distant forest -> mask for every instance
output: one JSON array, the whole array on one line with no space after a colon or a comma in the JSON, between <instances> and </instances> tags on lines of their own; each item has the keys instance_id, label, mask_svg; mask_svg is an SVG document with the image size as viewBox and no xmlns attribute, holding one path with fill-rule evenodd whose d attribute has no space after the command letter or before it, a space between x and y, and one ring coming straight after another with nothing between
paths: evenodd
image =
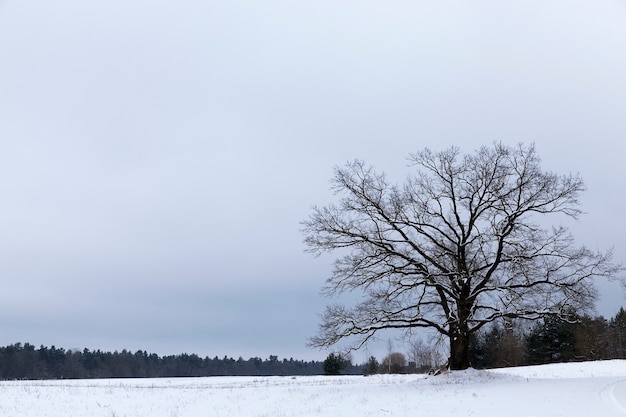
<instances>
[{"instance_id":1,"label":"distant forest","mask_svg":"<svg viewBox=\"0 0 626 417\"><path fill-rule=\"evenodd\" d=\"M290 359L280 359L272 354L266 360L256 357L245 360L226 357L202 358L195 354L172 355L163 357L140 350L134 353L126 350L111 352L85 349L81 351L42 346L38 348L28 343L17 343L0 348L0 380L29 379L145 378L176 377L237 376L278 376L317 375L332 373L353 374L426 372L441 365L444 361L429 347L422 343L415 345L408 353L408 361L404 353L392 352L380 363L373 356L364 365L356 365L332 353L325 361L306 361ZM550 317L534 322L519 322L493 326L473 336L470 352L471 366L478 369L563 362L611 359L626 359L626 312L622 307L615 316L608 320L602 317L578 316L572 314L569 322ZM332 370L333 358L337 360L336 369Z\"/></svg>"},{"instance_id":2,"label":"distant forest","mask_svg":"<svg viewBox=\"0 0 626 417\"><path fill-rule=\"evenodd\" d=\"M182 354L163 357L143 351L131 352L126 350L111 352L85 349L81 351L42 346L38 348L28 343L16 343L5 347L0 347L0 379L8 380L19 379L78 379L101 378L144 378L177 377L232 376L265 376L314 375L323 374L323 362L282 359L272 355L266 359L255 357L247 360L226 357L202 358L195 354ZM346 369L347 373L361 373L361 368L352 366Z\"/></svg>"}]
</instances>

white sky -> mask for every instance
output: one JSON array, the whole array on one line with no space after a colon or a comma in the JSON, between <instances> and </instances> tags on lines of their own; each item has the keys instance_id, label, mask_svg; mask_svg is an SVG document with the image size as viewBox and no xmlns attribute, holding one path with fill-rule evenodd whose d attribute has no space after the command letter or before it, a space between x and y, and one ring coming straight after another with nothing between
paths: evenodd
<instances>
[{"instance_id":1,"label":"white sky","mask_svg":"<svg viewBox=\"0 0 626 417\"><path fill-rule=\"evenodd\" d=\"M373 1L156 1L0 0L0 259L0 345L21 341L69 348L142 349L161 354L189 352L212 356L323 358L326 354L304 348L305 338L314 334L325 302L317 293L331 269L331 256L316 259L304 254L299 222L310 214L310 206L333 201L328 182L333 166L358 157L400 179L406 172L405 156L424 147L443 149L455 144L468 152L497 140L510 144L534 141L547 169L560 173L579 172L588 185L582 208L588 213L572 229L579 242L601 250L614 246L618 263L626 259L624 138L626 131L626 1ZM618 285L604 285L598 311L608 317L626 302Z\"/></svg>"}]
</instances>

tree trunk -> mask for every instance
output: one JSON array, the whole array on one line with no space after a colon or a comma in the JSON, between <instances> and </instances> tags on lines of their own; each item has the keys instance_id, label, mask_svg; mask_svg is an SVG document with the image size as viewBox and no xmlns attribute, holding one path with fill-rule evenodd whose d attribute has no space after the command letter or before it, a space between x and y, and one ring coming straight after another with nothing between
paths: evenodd
<instances>
[{"instance_id":1,"label":"tree trunk","mask_svg":"<svg viewBox=\"0 0 626 417\"><path fill-rule=\"evenodd\" d=\"M463 370L469 368L469 339L466 332L460 332L450 337L450 349L449 370Z\"/></svg>"},{"instance_id":2,"label":"tree trunk","mask_svg":"<svg viewBox=\"0 0 626 417\"><path fill-rule=\"evenodd\" d=\"M470 308L470 303L465 300L457 303L457 320L451 324L450 331L450 349L449 370L463 370L469 368L469 338L468 323Z\"/></svg>"}]
</instances>

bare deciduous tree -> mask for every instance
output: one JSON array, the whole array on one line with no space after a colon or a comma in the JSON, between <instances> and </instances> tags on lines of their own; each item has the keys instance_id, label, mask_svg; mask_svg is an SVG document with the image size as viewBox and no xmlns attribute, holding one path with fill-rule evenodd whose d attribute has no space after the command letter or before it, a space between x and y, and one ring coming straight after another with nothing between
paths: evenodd
<instances>
[{"instance_id":1,"label":"bare deciduous tree","mask_svg":"<svg viewBox=\"0 0 626 417\"><path fill-rule=\"evenodd\" d=\"M424 343L422 339L415 339L410 342L408 354L409 361L414 362L417 372L424 372L435 368L441 364L441 358L437 350L437 348L428 344Z\"/></svg>"},{"instance_id":2,"label":"bare deciduous tree","mask_svg":"<svg viewBox=\"0 0 626 417\"><path fill-rule=\"evenodd\" d=\"M379 373L406 373L407 361L405 355L401 353L397 352L391 352L384 358L379 368Z\"/></svg>"},{"instance_id":3,"label":"bare deciduous tree","mask_svg":"<svg viewBox=\"0 0 626 417\"><path fill-rule=\"evenodd\" d=\"M596 294L593 279L611 277L623 269L611 261L611 252L596 252L576 245L565 226L546 228L540 218L556 214L577 218L581 214L578 197L585 187L578 175L558 175L542 170L534 146L509 147L496 143L463 156L456 147L438 153L427 149L410 156L409 161L416 170L401 186L390 185L386 177L359 160L336 169L332 181L334 191L341 196L339 203L315 208L303 225L307 250L315 255L335 251L342 253L323 290L330 296L348 292L360 292L364 299L354 306L330 305L324 312L318 335L310 339L311 346L328 347L344 339L350 339L355 350L383 329L433 328L449 339L451 370L468 368L469 336L487 323L504 318L536 319L549 315L562 316L568 312L585 310L593 304Z\"/></svg>"}]
</instances>

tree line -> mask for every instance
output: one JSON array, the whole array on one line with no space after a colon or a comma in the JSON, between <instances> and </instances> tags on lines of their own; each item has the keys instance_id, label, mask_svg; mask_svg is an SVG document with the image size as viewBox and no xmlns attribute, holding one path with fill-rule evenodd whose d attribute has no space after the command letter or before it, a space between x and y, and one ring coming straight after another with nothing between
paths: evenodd
<instances>
[{"instance_id":1,"label":"tree line","mask_svg":"<svg viewBox=\"0 0 626 417\"><path fill-rule=\"evenodd\" d=\"M185 354L162 356L140 350L133 352L125 350L112 352L104 352L100 350L67 350L62 348L41 346L37 348L29 343L16 343L0 348L0 379L6 380L23 379L76 379L99 378L143 378L174 377L235 376L261 376L316 375L323 374L323 362L288 359L280 359L273 354L266 359L255 357L248 359L227 357L219 358L201 357L195 354ZM361 373L360 368L349 366L347 373Z\"/></svg>"},{"instance_id":2,"label":"tree line","mask_svg":"<svg viewBox=\"0 0 626 417\"><path fill-rule=\"evenodd\" d=\"M392 351L379 362L373 355L363 364L353 364L351 360L333 352L323 361L308 361L289 359L280 359L273 354L266 359L254 357L248 359L227 357L201 357L196 354L185 354L162 356L140 350L133 352L127 350L108 352L97 350L68 350L61 348L41 346L37 348L29 343L16 343L0 348L0 380L27 379L147 378L170 377L242 376L293 376L297 375L398 373L427 372L439 369L445 362L435 348L419 340L412 343L407 354ZM573 313L567 319L557 316L549 316L534 322L510 322L505 325L496 324L473 335L469 357L472 368L480 369L543 364L561 362L620 359L626 359L626 310L620 308L616 315L608 320L601 316L593 317L587 315L579 316Z\"/></svg>"}]
</instances>

